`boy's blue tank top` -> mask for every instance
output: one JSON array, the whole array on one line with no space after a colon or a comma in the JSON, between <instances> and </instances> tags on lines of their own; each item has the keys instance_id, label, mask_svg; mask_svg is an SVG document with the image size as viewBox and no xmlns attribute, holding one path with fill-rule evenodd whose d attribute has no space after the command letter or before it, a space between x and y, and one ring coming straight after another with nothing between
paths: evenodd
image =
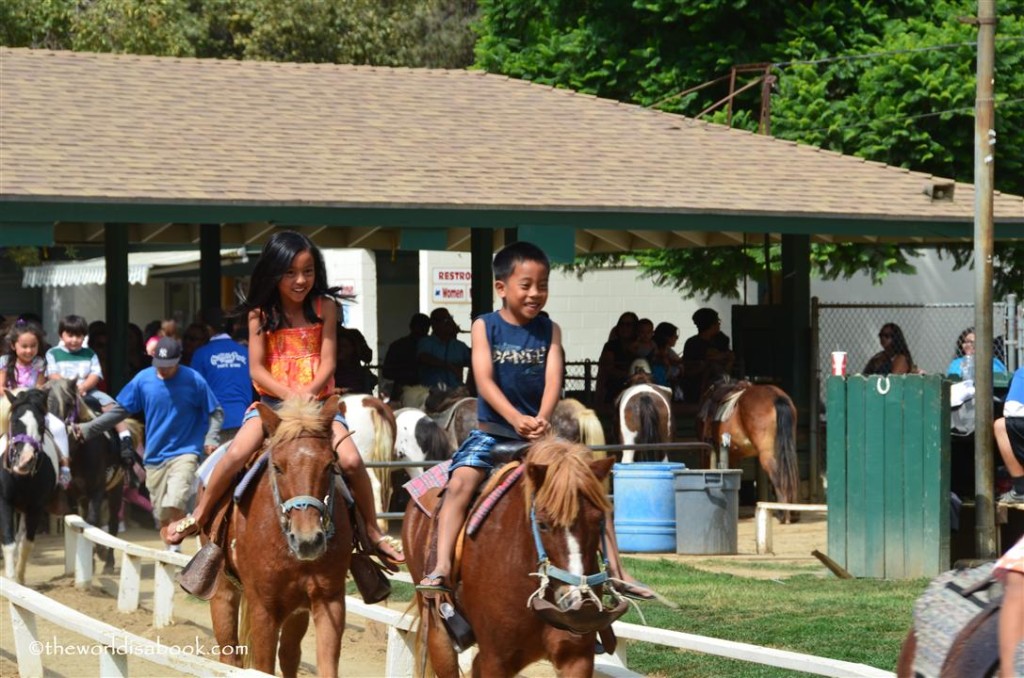
<instances>
[{"instance_id":1,"label":"boy's blue tank top","mask_svg":"<svg viewBox=\"0 0 1024 678\"><path fill-rule=\"evenodd\" d=\"M532 416L538 414L544 391L547 358L552 338L552 321L547 317L541 316L520 327L505 321L496 310L480 317L484 324L492 355L494 382L517 411ZM478 398L478 417L480 421L509 425L483 398Z\"/></svg>"}]
</instances>

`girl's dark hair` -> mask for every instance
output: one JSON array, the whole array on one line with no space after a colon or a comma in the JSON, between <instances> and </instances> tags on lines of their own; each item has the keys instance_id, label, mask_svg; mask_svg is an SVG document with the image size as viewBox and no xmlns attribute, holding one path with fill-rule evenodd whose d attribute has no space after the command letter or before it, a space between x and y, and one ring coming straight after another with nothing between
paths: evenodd
<instances>
[{"instance_id":1,"label":"girl's dark hair","mask_svg":"<svg viewBox=\"0 0 1024 678\"><path fill-rule=\"evenodd\" d=\"M892 334L893 342L892 346L894 355L898 355L902 354L906 356L910 371L916 367L910 350L901 328L896 323L885 323L879 333L888 331Z\"/></svg>"},{"instance_id":2,"label":"girl's dark hair","mask_svg":"<svg viewBox=\"0 0 1024 678\"><path fill-rule=\"evenodd\" d=\"M967 336L976 332L973 326L967 328L960 333L957 339L954 357L955 358L963 357L965 355L963 347Z\"/></svg>"},{"instance_id":3,"label":"girl's dark hair","mask_svg":"<svg viewBox=\"0 0 1024 678\"><path fill-rule=\"evenodd\" d=\"M518 241L505 246L496 254L492 263L492 268L495 280L506 281L512 274L517 264L528 261L532 261L541 264L550 271L551 266L550 261L544 251L532 243L525 241Z\"/></svg>"},{"instance_id":4,"label":"girl's dark hair","mask_svg":"<svg viewBox=\"0 0 1024 678\"><path fill-rule=\"evenodd\" d=\"M3 379L6 387L11 388L17 386L17 378L16 374L17 360L15 345L20 337L24 334L31 333L36 336L39 348L43 347L44 337L42 328L34 322L30 322L19 318L8 330L4 338L8 360L4 372Z\"/></svg>"},{"instance_id":5,"label":"girl's dark hair","mask_svg":"<svg viewBox=\"0 0 1024 678\"><path fill-rule=\"evenodd\" d=\"M263 319L259 332L274 331L281 328L284 321L280 306L278 284L298 254L309 250L314 262L314 278L313 285L303 301L303 315L310 323L323 323L322 319L315 313L314 300L322 296L339 297L338 287L328 288L325 263L321 252L311 240L303 234L292 231L282 231L274 234L264 247L251 275L248 295L230 314L235 317L244 317L254 310L260 310Z\"/></svg>"}]
</instances>

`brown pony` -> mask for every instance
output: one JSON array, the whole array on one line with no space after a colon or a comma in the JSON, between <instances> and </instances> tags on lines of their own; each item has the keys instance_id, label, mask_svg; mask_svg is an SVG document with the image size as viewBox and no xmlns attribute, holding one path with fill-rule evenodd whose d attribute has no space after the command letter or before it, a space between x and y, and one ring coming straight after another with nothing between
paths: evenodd
<instances>
[{"instance_id":1,"label":"brown pony","mask_svg":"<svg viewBox=\"0 0 1024 678\"><path fill-rule=\"evenodd\" d=\"M306 632L311 610L316 628L318 673L323 676L337 676L342 634L345 626L345 584L352 551L352 530L341 488L341 474L332 445L331 422L338 409L338 397L331 397L323 404L298 400L285 401L277 412L259 403L260 418L270 433L269 459L259 479L238 504L221 508L210 526L210 533L224 526L222 544L229 544L210 609L217 642L224 648L238 647L240 640L251 652L221 653L221 661L239 666L245 653L254 669L274 674L276 651L283 676L296 676L301 656L300 643Z\"/></svg>"},{"instance_id":2,"label":"brown pony","mask_svg":"<svg viewBox=\"0 0 1024 678\"><path fill-rule=\"evenodd\" d=\"M762 385L745 382L720 382L706 391L699 408L696 423L700 439L716 447L724 434L728 433L731 438L729 449L729 466L734 467L740 459L756 456L762 468L771 480L780 501L790 503L799 502L799 481L796 445L797 412L791 398L781 389L773 385ZM788 511L783 520L788 523Z\"/></svg>"},{"instance_id":3,"label":"brown pony","mask_svg":"<svg viewBox=\"0 0 1024 678\"><path fill-rule=\"evenodd\" d=\"M463 535L460 559L457 563L457 602L475 632L479 651L473 662L472 676L513 676L529 664L542 659L551 660L560 676L589 676L593 673L596 631L609 625L616 614L625 611L625 601L611 609L590 601L589 590L597 597L607 594L601 550L604 516L610 507L601 482L608 474L614 460L585 461L589 454L585 447L550 438L532 444L526 458L524 475L497 504L473 537ZM417 593L417 601L430 664L438 676L459 677L457 655L434 606ZM431 519L412 501L406 511L402 536L413 581L423 577ZM554 567L571 572L571 584L555 578ZM583 574L590 578L590 588L579 586ZM564 630L563 615L577 632ZM531 520L531 506L536 514L536 528ZM548 558L540 558L537 543ZM538 570L552 578L537 577Z\"/></svg>"}]
</instances>

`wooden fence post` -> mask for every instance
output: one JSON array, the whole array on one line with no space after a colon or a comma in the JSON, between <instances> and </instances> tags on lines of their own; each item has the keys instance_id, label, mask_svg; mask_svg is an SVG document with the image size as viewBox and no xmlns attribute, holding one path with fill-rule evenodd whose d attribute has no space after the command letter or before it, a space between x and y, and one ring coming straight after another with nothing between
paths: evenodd
<instances>
[{"instance_id":1,"label":"wooden fence post","mask_svg":"<svg viewBox=\"0 0 1024 678\"><path fill-rule=\"evenodd\" d=\"M23 678L42 678L44 674L42 659L43 651L39 644L34 613L19 607L10 601L9 605L15 642L16 654L19 675Z\"/></svg>"},{"instance_id":2,"label":"wooden fence post","mask_svg":"<svg viewBox=\"0 0 1024 678\"><path fill-rule=\"evenodd\" d=\"M394 678L402 678L415 675L414 665L415 659L415 633L399 629L392 625L388 625L387 640L386 663L384 675Z\"/></svg>"},{"instance_id":3,"label":"wooden fence post","mask_svg":"<svg viewBox=\"0 0 1024 678\"><path fill-rule=\"evenodd\" d=\"M128 674L128 653L113 647L105 647L99 658L99 675L105 677L127 678Z\"/></svg>"},{"instance_id":4,"label":"wooden fence post","mask_svg":"<svg viewBox=\"0 0 1024 678\"><path fill-rule=\"evenodd\" d=\"M87 588L91 585L93 574L93 556L94 546L92 542L80 535L76 540L75 557L75 584L76 588L83 589Z\"/></svg>"},{"instance_id":5,"label":"wooden fence post","mask_svg":"<svg viewBox=\"0 0 1024 678\"><path fill-rule=\"evenodd\" d=\"M173 598L175 591L174 575L178 568L173 565L157 561L154 568L153 621L154 628L162 628L173 623Z\"/></svg>"},{"instance_id":6,"label":"wooden fence post","mask_svg":"<svg viewBox=\"0 0 1024 678\"><path fill-rule=\"evenodd\" d=\"M64 524L64 547L65 575L71 575L75 570L75 556L77 547L78 531L71 527Z\"/></svg>"},{"instance_id":7,"label":"wooden fence post","mask_svg":"<svg viewBox=\"0 0 1024 678\"><path fill-rule=\"evenodd\" d=\"M120 579L118 593L118 610L122 612L131 612L138 609L140 596L142 559L131 555L126 551L122 553Z\"/></svg>"}]
</instances>

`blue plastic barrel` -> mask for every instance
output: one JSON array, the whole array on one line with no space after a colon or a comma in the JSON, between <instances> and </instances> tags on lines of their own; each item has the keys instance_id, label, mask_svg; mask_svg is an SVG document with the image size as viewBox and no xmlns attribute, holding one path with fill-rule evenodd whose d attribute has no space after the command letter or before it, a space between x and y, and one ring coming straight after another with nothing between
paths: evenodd
<instances>
[{"instance_id":1,"label":"blue plastic barrel","mask_svg":"<svg viewBox=\"0 0 1024 678\"><path fill-rule=\"evenodd\" d=\"M674 471L687 468L681 463L642 462L629 464L617 464L613 467L614 521L620 552L674 552L676 547L676 527L674 481Z\"/></svg>"}]
</instances>

